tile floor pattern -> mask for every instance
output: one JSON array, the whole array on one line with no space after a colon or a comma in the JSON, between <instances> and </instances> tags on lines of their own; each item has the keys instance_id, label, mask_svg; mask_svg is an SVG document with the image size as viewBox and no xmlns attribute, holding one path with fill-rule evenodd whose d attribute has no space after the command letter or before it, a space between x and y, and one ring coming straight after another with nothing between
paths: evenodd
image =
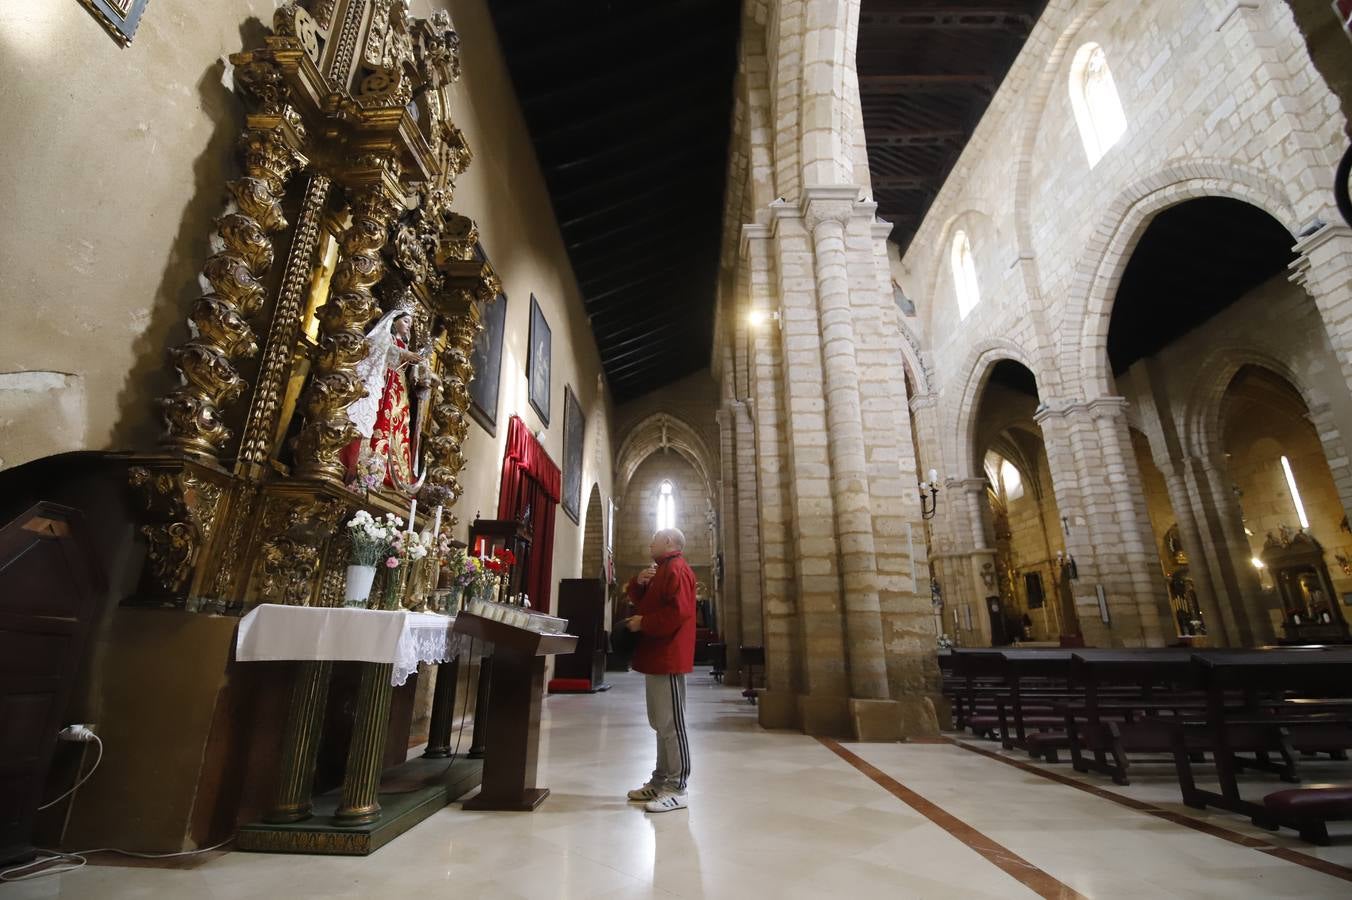
<instances>
[{"instance_id":1,"label":"tile floor pattern","mask_svg":"<svg viewBox=\"0 0 1352 900\"><path fill-rule=\"evenodd\" d=\"M623 799L624 791L645 781L652 762L654 740L646 722L640 676L613 674L610 693L551 697L546 702L540 780L555 792L534 814L472 813L449 807L367 859L216 853L189 869L135 868L94 863L76 872L0 887L0 899L53 898L234 900L238 898L589 898L701 897L1008 898L1040 896L1107 898L1350 897L1352 885L1352 831L1341 830L1332 848L1312 848L1287 835L1271 836L1226 813L1201 814L1207 822L1334 863L1335 874L1327 874L1062 784L952 744L844 745L860 769L823 742L797 734L763 732L737 690L714 685L706 673L691 675L688 714L694 763L689 810L651 817ZM1170 810L1181 810L1167 770L1159 767L1141 774L1131 788L1115 788L1105 779L1088 782ZM992 860L990 850L1039 872L1040 894ZM988 852L984 856L953 835L974 828ZM903 786L909 806L860 768Z\"/></svg>"}]
</instances>

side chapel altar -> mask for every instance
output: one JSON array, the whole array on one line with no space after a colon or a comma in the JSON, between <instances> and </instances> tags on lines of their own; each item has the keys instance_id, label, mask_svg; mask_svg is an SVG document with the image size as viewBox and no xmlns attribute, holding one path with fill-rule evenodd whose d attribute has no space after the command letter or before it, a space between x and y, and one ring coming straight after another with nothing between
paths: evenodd
<instances>
[{"instance_id":1,"label":"side chapel altar","mask_svg":"<svg viewBox=\"0 0 1352 900\"><path fill-rule=\"evenodd\" d=\"M167 352L174 386L158 401L165 428L157 451L70 455L33 467L46 480L21 486L78 505L105 539L116 595L95 677L108 753L99 772L70 802L66 840L156 850L190 849L225 839L241 825L240 847L362 854L411 824L409 803L422 803L418 817L478 786L481 762L456 758L448 735L457 691L468 699L478 661L459 653L451 617L422 614L427 591L394 567L377 573L369 595L384 598L385 609L344 609L353 544L343 526L359 514L409 516L409 532L457 534L474 340L501 284L478 246L477 225L453 209L456 181L473 157L452 117L450 85L460 78L459 37L445 11L414 19L403 0L303 0L281 4L259 44L231 55L229 74L246 110L238 143L240 167L200 274L209 288L189 306L187 339ZM410 784L435 787L424 803L407 790L398 810L378 800L382 772L407 741L413 692L396 686L418 663L439 663L428 750ZM553 519L542 516L533 540L548 560ZM504 663L493 691L512 692L509 678L535 676ZM359 683L343 682L339 667L360 667ZM346 765L325 763L339 743ZM392 692L403 713L392 718Z\"/></svg>"}]
</instances>

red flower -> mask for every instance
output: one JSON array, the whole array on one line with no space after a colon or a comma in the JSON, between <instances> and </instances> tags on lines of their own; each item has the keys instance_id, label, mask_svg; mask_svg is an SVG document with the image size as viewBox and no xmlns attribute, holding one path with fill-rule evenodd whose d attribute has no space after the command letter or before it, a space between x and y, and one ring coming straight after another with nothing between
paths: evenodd
<instances>
[{"instance_id":1,"label":"red flower","mask_svg":"<svg viewBox=\"0 0 1352 900\"><path fill-rule=\"evenodd\" d=\"M497 558L493 558L485 561L485 567L490 571L496 573L500 573L503 571L504 567L501 561Z\"/></svg>"},{"instance_id":2,"label":"red flower","mask_svg":"<svg viewBox=\"0 0 1352 900\"><path fill-rule=\"evenodd\" d=\"M509 549L504 548L495 552L495 558L500 561L504 566L514 566L517 561L515 554Z\"/></svg>"}]
</instances>

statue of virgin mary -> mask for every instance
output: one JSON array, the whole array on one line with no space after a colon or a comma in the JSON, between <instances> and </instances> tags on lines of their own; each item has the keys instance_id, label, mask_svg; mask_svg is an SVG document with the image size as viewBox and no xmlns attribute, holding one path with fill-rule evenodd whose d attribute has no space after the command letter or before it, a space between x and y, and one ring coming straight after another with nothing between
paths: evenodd
<instances>
[{"instance_id":1,"label":"statue of virgin mary","mask_svg":"<svg viewBox=\"0 0 1352 900\"><path fill-rule=\"evenodd\" d=\"M395 487L393 476L397 475L399 483L407 485L414 482L410 405L410 368L425 361L420 355L408 350L413 317L407 307L399 307L383 315L367 335L368 354L355 368L366 389L366 395L351 404L347 415L360 434L341 454L350 478L368 479L368 486Z\"/></svg>"}]
</instances>

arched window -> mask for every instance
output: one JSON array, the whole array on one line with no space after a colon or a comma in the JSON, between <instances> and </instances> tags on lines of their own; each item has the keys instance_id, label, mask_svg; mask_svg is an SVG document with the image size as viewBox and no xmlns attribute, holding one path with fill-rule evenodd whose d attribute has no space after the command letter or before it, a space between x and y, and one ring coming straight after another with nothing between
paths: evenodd
<instances>
[{"instance_id":1,"label":"arched window","mask_svg":"<svg viewBox=\"0 0 1352 900\"><path fill-rule=\"evenodd\" d=\"M658 531L675 528L675 515L673 486L670 481L664 480L660 486L657 506L656 527Z\"/></svg>"},{"instance_id":2,"label":"arched window","mask_svg":"<svg viewBox=\"0 0 1352 900\"><path fill-rule=\"evenodd\" d=\"M966 233L960 230L954 236L951 252L951 260L960 318L964 320L980 301L980 294L974 258L970 241Z\"/></svg>"},{"instance_id":3,"label":"arched window","mask_svg":"<svg viewBox=\"0 0 1352 900\"><path fill-rule=\"evenodd\" d=\"M1104 155L1126 132L1126 120L1117 90L1103 49L1097 43L1087 43L1078 51L1071 67L1069 90L1072 106L1090 167L1094 167Z\"/></svg>"}]
</instances>

